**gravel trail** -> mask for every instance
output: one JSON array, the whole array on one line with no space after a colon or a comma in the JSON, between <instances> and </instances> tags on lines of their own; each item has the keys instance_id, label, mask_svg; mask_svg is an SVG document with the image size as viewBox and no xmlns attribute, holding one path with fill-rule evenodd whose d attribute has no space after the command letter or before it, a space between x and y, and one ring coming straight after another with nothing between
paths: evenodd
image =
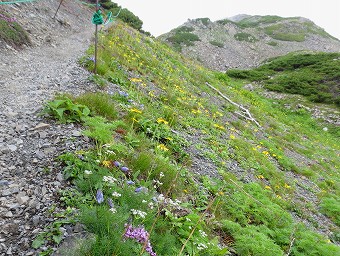
<instances>
[{"instance_id":1,"label":"gravel trail","mask_svg":"<svg viewBox=\"0 0 340 256\"><path fill-rule=\"evenodd\" d=\"M95 90L95 86L88 81L90 73L80 67L77 61L88 47L94 30L91 21L91 13L84 11L84 7L76 3L68 2L62 6L56 20L51 19L59 1L53 0L48 0L30 4L24 4L6 8L7 12L13 14L22 25L31 32L30 36L34 46L20 51L15 50L1 42L0 49L0 204L0 255L36 255L38 251L31 248L31 244L34 237L53 221L53 213L60 211L58 204L57 191L63 188L68 184L64 181L60 168L56 165L55 157L65 151L73 151L84 146L88 142L81 134L79 127L72 125L61 125L45 119L39 115L45 101L52 98L56 93L65 92L76 94L86 91ZM64 235L72 234L72 229L64 229ZM36 23L30 22L33 16ZM77 15L81 10L82 16Z\"/></svg>"}]
</instances>

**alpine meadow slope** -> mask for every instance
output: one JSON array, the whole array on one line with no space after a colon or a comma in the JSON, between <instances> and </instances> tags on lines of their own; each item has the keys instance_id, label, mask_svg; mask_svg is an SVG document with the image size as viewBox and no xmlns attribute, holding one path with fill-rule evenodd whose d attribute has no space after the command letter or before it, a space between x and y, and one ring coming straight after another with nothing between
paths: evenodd
<instances>
[{"instance_id":1,"label":"alpine meadow slope","mask_svg":"<svg viewBox=\"0 0 340 256\"><path fill-rule=\"evenodd\" d=\"M81 250L89 255L136 254L155 255L226 255L335 255L340 253L338 208L339 198L339 139L335 128L327 131L305 111L286 108L278 102L265 98L254 92L243 89L243 81L231 79L225 74L209 70L175 52L165 45L144 35L122 23L116 22L107 32L103 32L100 37L98 75L93 76L99 87L99 92L86 94L78 97L63 96L47 106L48 113L57 117L55 103L61 104L61 110L70 99L77 108L86 105L91 112L90 116L79 116L85 130L84 134L95 141L94 149L67 153L60 158L66 165L65 176L76 185L73 190L62 195L66 206L79 208L78 217L86 226L88 231L95 234L92 243L84 245ZM229 103L208 87L207 82L232 100L248 108L261 127L246 120L235 106ZM93 46L80 62L89 70L93 69ZM66 120L72 120L77 113L65 113ZM137 233L146 235L149 240L139 240Z\"/></svg>"},{"instance_id":2,"label":"alpine meadow slope","mask_svg":"<svg viewBox=\"0 0 340 256\"><path fill-rule=\"evenodd\" d=\"M159 40L151 37L118 20L99 32L98 63L97 74L89 74L90 84L72 79L68 90L63 90L52 99L47 97L42 112L42 121L51 127L57 126L67 133L78 132L70 140L78 142L76 147L67 147L69 141L65 140L65 149L48 167L51 171L46 177L62 172L65 180L62 187L51 196L57 200L46 215L50 223L29 244L41 255L166 255L207 255L322 256L340 255L340 157L339 127L314 118L303 108L287 108L285 99L272 99L262 96L264 90L250 90L244 87L249 82L203 67L198 61L187 58ZM92 73L94 66L94 47L91 45L78 64ZM242 43L244 39L256 44L256 39L240 33L236 36ZM199 43L196 35L184 36L188 45ZM73 86L89 89L83 94L73 94ZM198 23L203 26L210 26L210 20L202 19ZM215 40L211 45L219 49L222 42ZM74 243L62 242L71 235L74 239ZM243 109L248 110L256 122L251 121ZM67 230L80 230L81 234L68 234ZM183 34L194 32L189 28L181 28ZM57 243L59 248L54 252Z\"/></svg>"}]
</instances>

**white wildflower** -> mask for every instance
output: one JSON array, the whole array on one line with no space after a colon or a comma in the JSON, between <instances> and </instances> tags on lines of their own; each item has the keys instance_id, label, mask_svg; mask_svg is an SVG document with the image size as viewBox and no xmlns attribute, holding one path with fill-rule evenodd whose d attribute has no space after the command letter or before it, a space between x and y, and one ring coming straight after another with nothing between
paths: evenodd
<instances>
[{"instance_id":1,"label":"white wildflower","mask_svg":"<svg viewBox=\"0 0 340 256\"><path fill-rule=\"evenodd\" d=\"M197 245L197 249L200 250L207 249L208 248L207 245L203 244L204 243L200 243Z\"/></svg>"},{"instance_id":2,"label":"white wildflower","mask_svg":"<svg viewBox=\"0 0 340 256\"><path fill-rule=\"evenodd\" d=\"M207 235L203 230L199 230L200 235L203 237L207 237Z\"/></svg>"},{"instance_id":3,"label":"white wildflower","mask_svg":"<svg viewBox=\"0 0 340 256\"><path fill-rule=\"evenodd\" d=\"M147 203L147 201L146 200L142 200L142 203Z\"/></svg>"},{"instance_id":4,"label":"white wildflower","mask_svg":"<svg viewBox=\"0 0 340 256\"><path fill-rule=\"evenodd\" d=\"M103 182L108 182L106 183L112 184L116 182L118 180L111 176L103 176Z\"/></svg>"},{"instance_id":5,"label":"white wildflower","mask_svg":"<svg viewBox=\"0 0 340 256\"><path fill-rule=\"evenodd\" d=\"M139 210L133 209L131 209L131 211L133 215L138 217L138 216L144 219L146 217L147 213Z\"/></svg>"},{"instance_id":6,"label":"white wildflower","mask_svg":"<svg viewBox=\"0 0 340 256\"><path fill-rule=\"evenodd\" d=\"M165 198L163 194L159 194L161 195L158 195L157 200L159 202L161 202L165 200Z\"/></svg>"},{"instance_id":7,"label":"white wildflower","mask_svg":"<svg viewBox=\"0 0 340 256\"><path fill-rule=\"evenodd\" d=\"M89 175L93 174L92 173L92 171L90 170L86 170L85 169L84 174Z\"/></svg>"},{"instance_id":8,"label":"white wildflower","mask_svg":"<svg viewBox=\"0 0 340 256\"><path fill-rule=\"evenodd\" d=\"M117 192L113 192L112 195L114 197L121 197L121 194Z\"/></svg>"},{"instance_id":9,"label":"white wildflower","mask_svg":"<svg viewBox=\"0 0 340 256\"><path fill-rule=\"evenodd\" d=\"M149 208L152 209L154 208L154 203L152 202L151 201L148 205Z\"/></svg>"},{"instance_id":10,"label":"white wildflower","mask_svg":"<svg viewBox=\"0 0 340 256\"><path fill-rule=\"evenodd\" d=\"M159 177L161 178L165 176L163 172L160 172Z\"/></svg>"},{"instance_id":11,"label":"white wildflower","mask_svg":"<svg viewBox=\"0 0 340 256\"><path fill-rule=\"evenodd\" d=\"M113 207L109 209L112 213L116 213L117 211L117 209Z\"/></svg>"}]
</instances>

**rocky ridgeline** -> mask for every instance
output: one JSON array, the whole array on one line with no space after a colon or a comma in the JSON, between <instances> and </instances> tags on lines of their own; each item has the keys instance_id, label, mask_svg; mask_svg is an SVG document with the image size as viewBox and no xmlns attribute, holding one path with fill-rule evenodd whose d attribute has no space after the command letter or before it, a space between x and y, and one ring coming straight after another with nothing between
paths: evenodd
<instances>
[{"instance_id":1,"label":"rocky ridgeline","mask_svg":"<svg viewBox=\"0 0 340 256\"><path fill-rule=\"evenodd\" d=\"M283 18L275 16L258 16L240 15L231 20L223 20L213 22L206 18L202 19L189 20L179 27L159 37L162 40L171 44L171 37L178 35L182 32L193 34L198 36L199 40L188 43L181 43L182 53L190 57L198 60L208 67L216 70L223 71L232 68L249 68L257 66L262 62L269 58L284 55L290 52L299 51L309 51L340 52L340 41L326 33L323 29L317 26L309 20L304 18Z\"/></svg>"}]
</instances>

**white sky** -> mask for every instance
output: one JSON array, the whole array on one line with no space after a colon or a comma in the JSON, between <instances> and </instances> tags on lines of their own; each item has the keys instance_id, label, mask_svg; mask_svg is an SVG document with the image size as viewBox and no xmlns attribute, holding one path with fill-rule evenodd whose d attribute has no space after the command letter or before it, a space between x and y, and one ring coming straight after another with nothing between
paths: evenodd
<instances>
[{"instance_id":1,"label":"white sky","mask_svg":"<svg viewBox=\"0 0 340 256\"><path fill-rule=\"evenodd\" d=\"M311 20L317 25L325 29L330 34L340 39L340 0L170 0L166 1L162 0L112 0L122 6L130 10L144 22L143 29L149 32L155 36L165 33L178 26L183 24L188 19L203 18L208 17L213 21L233 16L239 14L262 15L276 15L284 17L292 17L299 16L307 18Z\"/></svg>"}]
</instances>

